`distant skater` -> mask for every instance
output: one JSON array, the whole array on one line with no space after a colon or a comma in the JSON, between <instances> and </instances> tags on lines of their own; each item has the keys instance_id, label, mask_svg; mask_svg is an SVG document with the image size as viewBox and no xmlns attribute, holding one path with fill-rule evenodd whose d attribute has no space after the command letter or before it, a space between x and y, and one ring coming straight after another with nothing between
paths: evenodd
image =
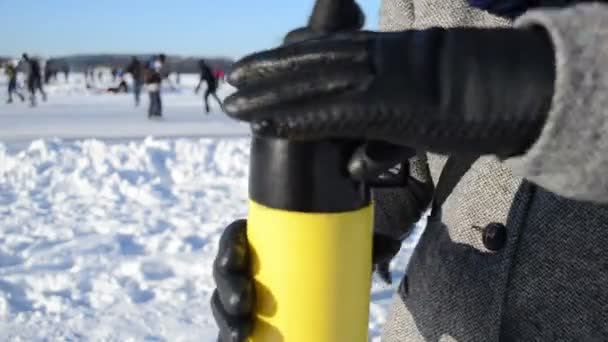
<instances>
[{"instance_id":1,"label":"distant skater","mask_svg":"<svg viewBox=\"0 0 608 342\"><path fill-rule=\"evenodd\" d=\"M162 53L158 55L157 59L160 63L160 68L159 72L162 79L162 80L166 80L169 81L169 77L171 70L169 66L169 64L167 60L167 56Z\"/></svg>"},{"instance_id":2,"label":"distant skater","mask_svg":"<svg viewBox=\"0 0 608 342\"><path fill-rule=\"evenodd\" d=\"M107 88L107 92L114 94L125 93L129 92L128 91L128 86L124 78L124 74L120 71L117 72L117 77L120 81L118 85L114 87L111 87Z\"/></svg>"},{"instance_id":3,"label":"distant skater","mask_svg":"<svg viewBox=\"0 0 608 342\"><path fill-rule=\"evenodd\" d=\"M70 68L67 64L63 66L62 71L64 75L65 80L66 84L69 80Z\"/></svg>"},{"instance_id":4,"label":"distant skater","mask_svg":"<svg viewBox=\"0 0 608 342\"><path fill-rule=\"evenodd\" d=\"M141 90L144 82L144 73L143 67L141 63L137 57L133 56L130 63L126 68L126 72L131 74L133 81L133 92L135 100L135 106L139 106Z\"/></svg>"},{"instance_id":5,"label":"distant skater","mask_svg":"<svg viewBox=\"0 0 608 342\"><path fill-rule=\"evenodd\" d=\"M158 119L162 118L162 103L160 91L161 91L162 75L161 77L162 63L160 60L155 60L152 64L147 72L146 79L146 84L147 90L149 94L149 102L148 119Z\"/></svg>"},{"instance_id":6,"label":"distant skater","mask_svg":"<svg viewBox=\"0 0 608 342\"><path fill-rule=\"evenodd\" d=\"M223 110L223 105L216 93L218 85L217 80L209 67L202 58L199 62L200 76L200 80L195 90L195 93L198 93L204 80L207 84L207 89L205 92L204 97L205 109L207 114L211 113L208 101L208 97L211 95L213 96Z\"/></svg>"},{"instance_id":7,"label":"distant skater","mask_svg":"<svg viewBox=\"0 0 608 342\"><path fill-rule=\"evenodd\" d=\"M12 98L13 93L17 95L23 103L25 101L25 97L18 91L17 86L17 70L15 66L12 62L8 62L5 67L5 73L7 77L8 81L8 98L7 103L13 103L13 96Z\"/></svg>"},{"instance_id":8,"label":"distant skater","mask_svg":"<svg viewBox=\"0 0 608 342\"><path fill-rule=\"evenodd\" d=\"M30 104L32 107L36 105L36 93L38 90L41 94L43 101L46 101L47 96L43 89L42 84L42 78L40 66L39 62L35 59L30 57L24 53L22 57L24 61L28 64L28 69L27 83L28 89L30 93Z\"/></svg>"}]
</instances>

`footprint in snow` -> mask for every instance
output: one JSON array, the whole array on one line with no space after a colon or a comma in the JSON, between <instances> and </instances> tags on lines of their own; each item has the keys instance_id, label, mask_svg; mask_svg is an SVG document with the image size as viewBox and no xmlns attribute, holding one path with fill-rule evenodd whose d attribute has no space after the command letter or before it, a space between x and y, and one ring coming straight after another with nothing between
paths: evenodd
<instances>
[{"instance_id":1,"label":"footprint in snow","mask_svg":"<svg viewBox=\"0 0 608 342\"><path fill-rule=\"evenodd\" d=\"M0 252L0 268L15 266L23 263L23 259L22 258L18 256L5 253L1 251Z\"/></svg>"},{"instance_id":2,"label":"footprint in snow","mask_svg":"<svg viewBox=\"0 0 608 342\"><path fill-rule=\"evenodd\" d=\"M142 304L154 299L155 296L153 291L146 289L142 289L140 284L134 279L129 277L125 277L118 280L127 293L131 301L136 304Z\"/></svg>"},{"instance_id":3,"label":"footprint in snow","mask_svg":"<svg viewBox=\"0 0 608 342\"><path fill-rule=\"evenodd\" d=\"M145 251L143 246L134 241L134 236L129 234L117 234L115 239L119 246L121 256L122 255L143 255Z\"/></svg>"},{"instance_id":4,"label":"footprint in snow","mask_svg":"<svg viewBox=\"0 0 608 342\"><path fill-rule=\"evenodd\" d=\"M13 313L24 312L33 310L33 302L28 298L24 288L20 285L14 284L6 281L0 280L0 300L4 299L9 305L10 309Z\"/></svg>"},{"instance_id":5,"label":"footprint in snow","mask_svg":"<svg viewBox=\"0 0 608 342\"><path fill-rule=\"evenodd\" d=\"M190 235L184 239L184 242L191 247L192 250L196 250L200 249L205 245L207 241L199 236L197 235Z\"/></svg>"},{"instance_id":6,"label":"footprint in snow","mask_svg":"<svg viewBox=\"0 0 608 342\"><path fill-rule=\"evenodd\" d=\"M164 264L157 262L144 262L141 266L141 271L144 276L146 280L150 280L155 281L162 280L175 276L172 268Z\"/></svg>"},{"instance_id":7,"label":"footprint in snow","mask_svg":"<svg viewBox=\"0 0 608 342\"><path fill-rule=\"evenodd\" d=\"M68 257L58 256L60 257L54 257L47 259L41 260L41 263L37 264L38 263L32 263L31 267L29 268L29 272L57 272L66 271L74 267L75 263L74 258Z\"/></svg>"}]
</instances>

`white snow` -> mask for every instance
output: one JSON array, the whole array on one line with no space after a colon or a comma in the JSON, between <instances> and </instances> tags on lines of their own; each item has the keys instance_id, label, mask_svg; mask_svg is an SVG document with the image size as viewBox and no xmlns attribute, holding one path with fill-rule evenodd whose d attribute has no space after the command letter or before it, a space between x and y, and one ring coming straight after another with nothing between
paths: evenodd
<instances>
[{"instance_id":1,"label":"white snow","mask_svg":"<svg viewBox=\"0 0 608 342\"><path fill-rule=\"evenodd\" d=\"M134 109L130 95L111 95L85 90L78 76L70 83L49 87L49 101L33 109L24 104L0 105L0 274L0 341L88 340L93 341L214 341L217 332L208 303L214 286L211 267L223 227L234 219L247 216L248 127L229 120L216 109L209 117L202 112L201 97L191 94L196 77L182 77L182 87L165 95L166 121L150 122L145 119L146 97L140 109ZM371 339L377 340L389 309L391 298L420 232L418 228L393 263L395 285L389 287L374 280L369 324ZM222 96L232 91L224 86Z\"/></svg>"}]
</instances>

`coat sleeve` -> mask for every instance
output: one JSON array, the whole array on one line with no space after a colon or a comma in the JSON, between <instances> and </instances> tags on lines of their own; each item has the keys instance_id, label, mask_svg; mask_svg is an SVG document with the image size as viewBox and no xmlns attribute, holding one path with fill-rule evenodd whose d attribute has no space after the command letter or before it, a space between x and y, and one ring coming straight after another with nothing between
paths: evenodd
<instances>
[{"instance_id":1,"label":"coat sleeve","mask_svg":"<svg viewBox=\"0 0 608 342\"><path fill-rule=\"evenodd\" d=\"M608 5L597 3L588 3L561 9L531 11L519 18L515 23L516 27L540 26L547 30L552 40L556 53L556 71L555 90L548 119L538 140L524 155L506 160L515 173L559 195L573 199L591 201L598 203L608 203L608 67Z\"/></svg>"},{"instance_id":2,"label":"coat sleeve","mask_svg":"<svg viewBox=\"0 0 608 342\"><path fill-rule=\"evenodd\" d=\"M413 0L384 0L381 2L380 13L380 18L379 25L382 31L397 31L411 29L413 28L415 16Z\"/></svg>"}]
</instances>

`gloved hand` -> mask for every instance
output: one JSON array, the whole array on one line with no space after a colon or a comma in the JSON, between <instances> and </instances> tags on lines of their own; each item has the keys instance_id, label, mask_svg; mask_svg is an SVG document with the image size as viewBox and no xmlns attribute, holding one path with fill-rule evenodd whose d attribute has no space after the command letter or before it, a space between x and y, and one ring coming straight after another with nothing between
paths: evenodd
<instances>
[{"instance_id":1,"label":"gloved hand","mask_svg":"<svg viewBox=\"0 0 608 342\"><path fill-rule=\"evenodd\" d=\"M407 238L430 204L433 197L434 186L429 174L425 174L422 178L417 179L412 176L414 168L426 167L426 159L421 161L418 157L410 158L410 174L407 178L405 188L377 188L372 191L374 205L374 227L373 256L374 270L379 277L388 284L392 284L392 277L388 267L390 262L399 251L403 240ZM400 168L408 167L404 162ZM426 168L423 172L428 172Z\"/></svg>"},{"instance_id":2,"label":"gloved hand","mask_svg":"<svg viewBox=\"0 0 608 342\"><path fill-rule=\"evenodd\" d=\"M245 220L238 220L229 225L222 236L218 253L214 263L214 269L213 274L217 287L212 296L211 303L212 311L220 331L218 340L222 342L242 342L251 333L253 326L253 310L255 302L255 291L253 279L249 268L250 262L250 253L247 241ZM374 234L374 269L380 272L379 276L385 281L390 282L390 273L388 269L389 262L397 253L401 246L401 242L383 234Z\"/></svg>"},{"instance_id":3,"label":"gloved hand","mask_svg":"<svg viewBox=\"0 0 608 342\"><path fill-rule=\"evenodd\" d=\"M225 101L227 114L237 119L251 122L255 132L294 139L350 138L379 140L422 150L443 153L495 154L504 158L524 153L539 136L547 116L552 98L555 73L554 51L547 33L540 29L480 29L466 28L436 29L387 33L369 32L345 32L297 43L251 55L237 62L227 79L239 90Z\"/></svg>"},{"instance_id":4,"label":"gloved hand","mask_svg":"<svg viewBox=\"0 0 608 342\"><path fill-rule=\"evenodd\" d=\"M373 260L374 269L385 282L392 281L387 265L400 249L402 241L427 208L432 198L433 186L429 176L421 174L427 170L424 156L412 156L407 163L401 163L400 167L382 174L378 178L387 183L402 184L402 186L373 189L372 193L375 206L374 219ZM212 296L211 305L214 316L220 330L219 341L242 341L251 333L253 326L253 306L255 302L255 290L250 269L250 253L247 240L246 230L247 222L239 219L228 226L221 237L218 253L214 263L213 273L217 288ZM369 157L375 160L382 160L381 156L375 155L374 149L369 149ZM366 177L364 173L357 177Z\"/></svg>"},{"instance_id":5,"label":"gloved hand","mask_svg":"<svg viewBox=\"0 0 608 342\"><path fill-rule=\"evenodd\" d=\"M252 275L250 270L251 258L246 233L246 220L237 220L227 227L221 237L219 248L213 267L213 275L217 288L212 295L211 302L212 312L219 329L218 342L243 342L253 329L253 318L252 314L255 302L255 290Z\"/></svg>"}]
</instances>

